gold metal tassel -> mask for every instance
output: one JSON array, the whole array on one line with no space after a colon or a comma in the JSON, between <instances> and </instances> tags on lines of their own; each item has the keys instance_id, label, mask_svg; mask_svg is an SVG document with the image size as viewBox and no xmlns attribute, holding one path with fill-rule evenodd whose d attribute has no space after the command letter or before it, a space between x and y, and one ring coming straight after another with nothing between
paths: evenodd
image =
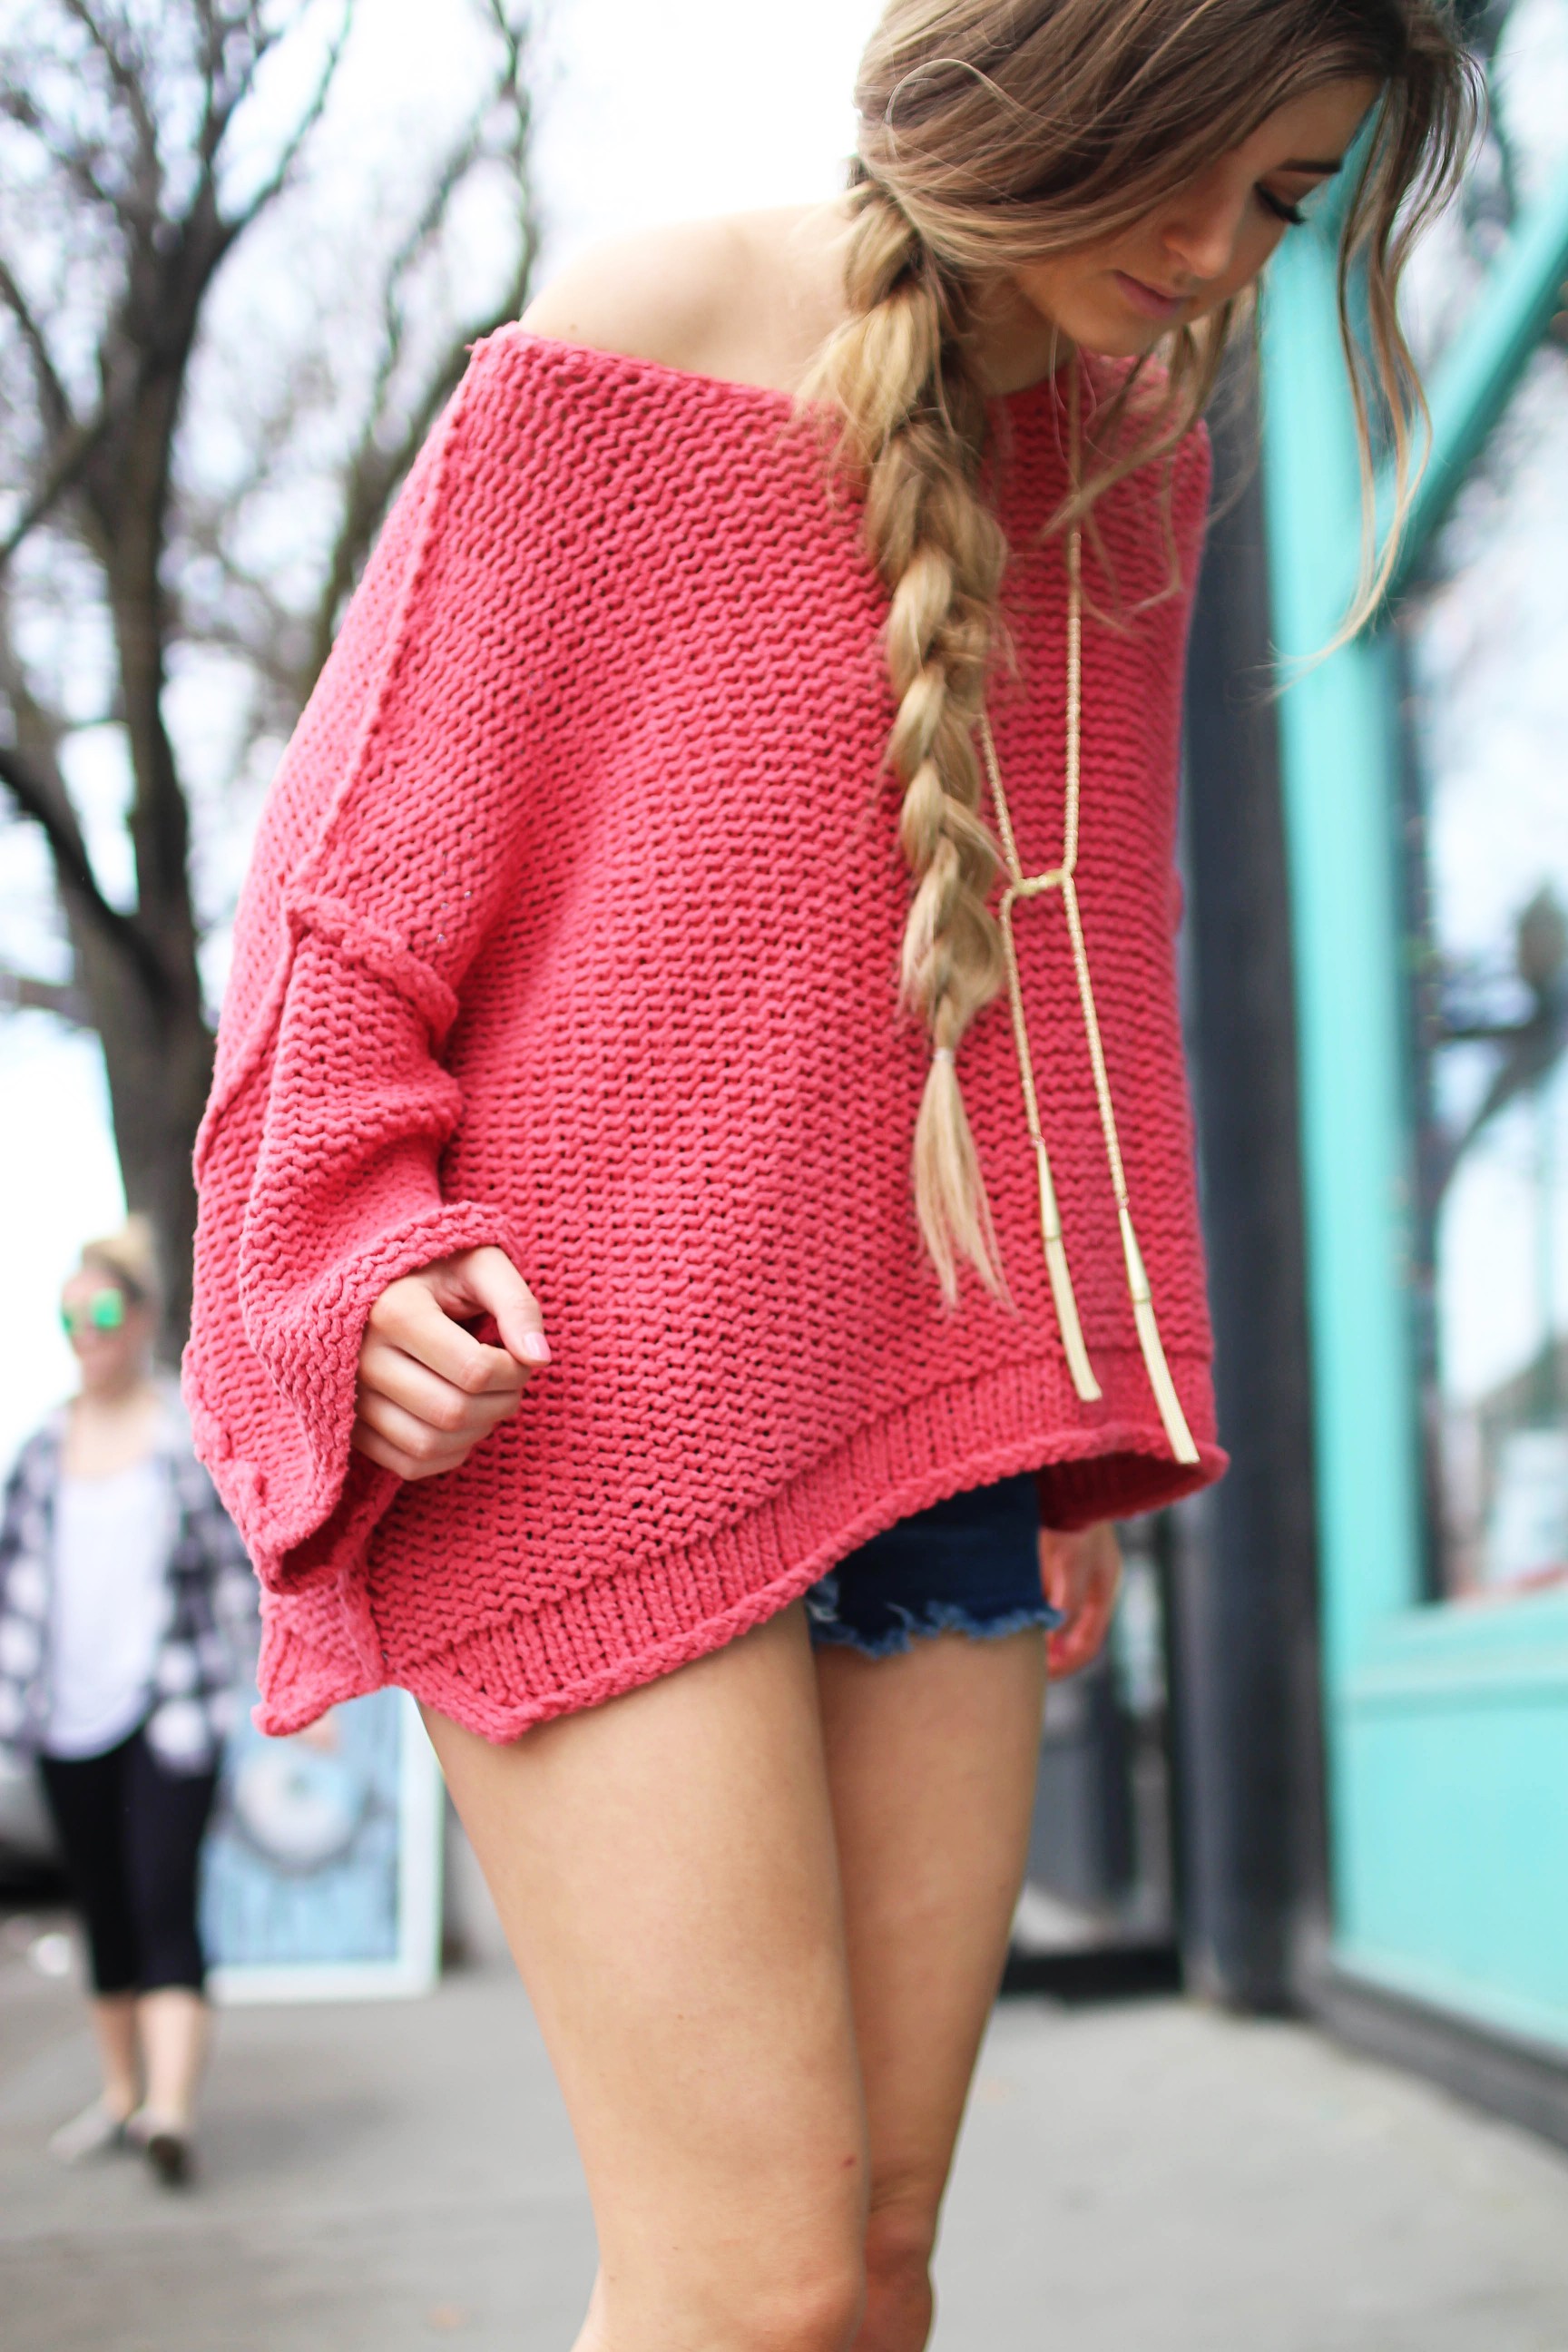
<instances>
[{"instance_id":1,"label":"gold metal tassel","mask_svg":"<svg viewBox=\"0 0 1568 2352\"><path fill-rule=\"evenodd\" d=\"M1107 1159L1118 1209L1131 1301L1146 1371L1174 1458L1184 1465L1197 1463L1199 1455L1175 1391L1160 1335L1148 1278L1131 1222L1130 1203L1075 884L1070 873L1064 880L1062 891Z\"/></svg>"},{"instance_id":2,"label":"gold metal tassel","mask_svg":"<svg viewBox=\"0 0 1568 2352\"><path fill-rule=\"evenodd\" d=\"M1127 1204L1119 1202L1119 1217L1134 1318L1147 1374L1174 1458L1184 1465L1195 1465L1200 1457L1174 1388L1161 1340L1148 1281Z\"/></svg>"},{"instance_id":3,"label":"gold metal tassel","mask_svg":"<svg viewBox=\"0 0 1568 2352\"><path fill-rule=\"evenodd\" d=\"M1095 1402L1103 1394L1087 1355L1061 1231L1060 1220L1045 1144L1037 1139L1036 1149L1043 1242L1047 1272L1064 1350L1076 1393L1081 1401Z\"/></svg>"},{"instance_id":4,"label":"gold metal tassel","mask_svg":"<svg viewBox=\"0 0 1568 2352\"><path fill-rule=\"evenodd\" d=\"M1013 880L1004 894L999 911L1016 1049L1029 1133L1036 1158L1044 1253L1059 1332L1074 1391L1081 1402L1097 1402L1102 1393L1088 1357L1068 1266L1058 1209L1040 1120L1013 930L1013 909L1017 898L1032 896L1051 886L1051 877L1036 877L1032 884L1022 876L999 777L989 722L982 718L982 730L1001 830Z\"/></svg>"}]
</instances>

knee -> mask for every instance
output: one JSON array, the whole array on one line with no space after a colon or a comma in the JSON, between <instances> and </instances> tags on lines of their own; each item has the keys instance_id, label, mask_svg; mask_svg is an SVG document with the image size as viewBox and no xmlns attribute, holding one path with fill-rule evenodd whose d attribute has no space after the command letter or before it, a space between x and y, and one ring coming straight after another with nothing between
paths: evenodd
<instances>
[{"instance_id":1,"label":"knee","mask_svg":"<svg viewBox=\"0 0 1568 2352\"><path fill-rule=\"evenodd\" d=\"M635 2266L601 2272L590 2324L581 2341L581 2352L638 2352L646 2346L694 2342L722 2344L728 2352L853 2352L865 2306L865 2274L858 2241L852 2237L837 2247L819 2240L810 2247L786 2235L770 2238L764 2219L753 2247L701 2261L696 2276L672 2277L664 2263L658 2277L642 2278Z\"/></svg>"},{"instance_id":2,"label":"knee","mask_svg":"<svg viewBox=\"0 0 1568 2352\"><path fill-rule=\"evenodd\" d=\"M855 2352L921 2352L930 2334L935 2305L930 2273L936 2231L936 2204L924 2197L910 2196L874 2201L868 2220L865 2243L866 2309Z\"/></svg>"},{"instance_id":3,"label":"knee","mask_svg":"<svg viewBox=\"0 0 1568 2352\"><path fill-rule=\"evenodd\" d=\"M733 2332L724 2334L723 2342L748 2352L849 2352L856 2346L866 2299L865 2274L860 2262L847 2251L841 2261L819 2255L809 2264L795 2268L789 2276L775 2275L742 2294L731 2316Z\"/></svg>"}]
</instances>

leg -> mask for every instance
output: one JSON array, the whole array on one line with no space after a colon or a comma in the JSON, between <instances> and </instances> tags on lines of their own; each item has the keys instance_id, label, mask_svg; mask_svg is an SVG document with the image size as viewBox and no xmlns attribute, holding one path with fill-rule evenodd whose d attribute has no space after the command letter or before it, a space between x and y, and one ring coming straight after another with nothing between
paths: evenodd
<instances>
[{"instance_id":1,"label":"leg","mask_svg":"<svg viewBox=\"0 0 1568 2352\"><path fill-rule=\"evenodd\" d=\"M725 1649L626 1696L495 1748L430 1712L428 1729L496 1901L563 2085L587 2173L600 2238L601 2273L578 2352L844 2352L858 2317L865 2192L865 2130L851 2029L837 1871L815 1683L799 1608Z\"/></svg>"},{"instance_id":2,"label":"leg","mask_svg":"<svg viewBox=\"0 0 1568 2352\"><path fill-rule=\"evenodd\" d=\"M210 2012L204 1996L179 1987L164 1987L142 1996L137 2006L137 2023L146 2084L143 2120L150 2135L159 2129L186 2139L194 2127L195 2098L206 2057L210 2036Z\"/></svg>"},{"instance_id":3,"label":"leg","mask_svg":"<svg viewBox=\"0 0 1568 2352\"><path fill-rule=\"evenodd\" d=\"M163 2131L184 2140L192 2130L195 2097L208 2042L209 2017L204 1993L205 1965L196 1922L201 1848L217 1785L215 1772L184 1775L168 1771L139 1734L126 1759L126 1868L141 1958L138 2020L146 2084L144 2120L151 2135Z\"/></svg>"},{"instance_id":4,"label":"leg","mask_svg":"<svg viewBox=\"0 0 1568 2352\"><path fill-rule=\"evenodd\" d=\"M92 1992L90 2011L102 2082L101 2105L113 2121L123 2122L139 2102L134 1992L138 1975L138 1952L123 1853L126 1748L122 1745L103 1756L80 1759L41 1759L41 1780L88 1941Z\"/></svg>"},{"instance_id":5,"label":"leg","mask_svg":"<svg viewBox=\"0 0 1568 2352\"><path fill-rule=\"evenodd\" d=\"M102 2084L101 2102L106 2113L118 2123L125 2122L139 2105L141 2091L136 2000L132 1994L92 1997L89 2009Z\"/></svg>"},{"instance_id":6,"label":"leg","mask_svg":"<svg viewBox=\"0 0 1568 2352\"><path fill-rule=\"evenodd\" d=\"M870 2131L871 2180L867 2246L868 2306L856 2352L921 2352L932 2315L929 2267L942 2200L978 2048L997 1987L1025 1863L1045 1691L1044 1634L1032 1630L979 1641L951 1633L919 1639L903 1654L871 1660L847 1647L824 1648L817 1659L830 1787L841 1860L853 2001Z\"/></svg>"}]
</instances>

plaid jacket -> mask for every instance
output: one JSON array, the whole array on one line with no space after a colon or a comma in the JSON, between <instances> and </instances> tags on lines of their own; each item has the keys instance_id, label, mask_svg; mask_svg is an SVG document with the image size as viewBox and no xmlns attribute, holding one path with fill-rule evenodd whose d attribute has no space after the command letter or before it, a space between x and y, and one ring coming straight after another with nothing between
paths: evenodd
<instances>
[{"instance_id":1,"label":"plaid jacket","mask_svg":"<svg viewBox=\"0 0 1568 2352\"><path fill-rule=\"evenodd\" d=\"M166 1566L167 1604L149 1698L146 1737L160 1760L175 1772L195 1773L214 1767L236 1713L239 1691L254 1658L258 1627L257 1586L238 1536L192 1450L182 1411L171 1398L155 1453L173 1496L174 1537ZM42 1746L47 1719L54 1512L65 1427L64 1412L57 1412L24 1444L6 1484L0 1516L0 1745L29 1756Z\"/></svg>"}]
</instances>

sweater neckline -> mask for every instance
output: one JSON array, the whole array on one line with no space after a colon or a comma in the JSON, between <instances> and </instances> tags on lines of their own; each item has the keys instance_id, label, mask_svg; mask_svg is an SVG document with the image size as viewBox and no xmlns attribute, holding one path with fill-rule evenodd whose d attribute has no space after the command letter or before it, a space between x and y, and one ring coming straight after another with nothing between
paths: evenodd
<instances>
[{"instance_id":1,"label":"sweater neckline","mask_svg":"<svg viewBox=\"0 0 1568 2352\"><path fill-rule=\"evenodd\" d=\"M786 416L795 415L798 405L795 395L774 387L742 379L726 377L558 337L541 335L515 321L499 331L509 339L519 338L523 344L601 369L605 374L654 379L706 397L719 397ZM991 396L990 404L1011 414L1020 407L1048 399L1057 381L1049 374L1026 386Z\"/></svg>"}]
</instances>

